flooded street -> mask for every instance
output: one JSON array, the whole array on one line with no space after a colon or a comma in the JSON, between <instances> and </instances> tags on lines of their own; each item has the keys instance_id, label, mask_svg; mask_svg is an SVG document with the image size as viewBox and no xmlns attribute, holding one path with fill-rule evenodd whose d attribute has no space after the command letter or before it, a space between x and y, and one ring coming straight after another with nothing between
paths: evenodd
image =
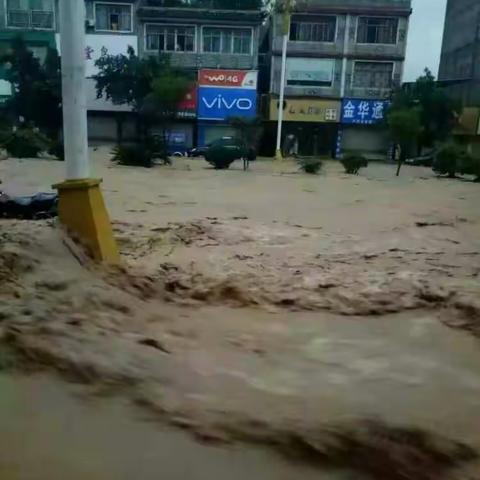
<instances>
[{"instance_id":1,"label":"flooded street","mask_svg":"<svg viewBox=\"0 0 480 480\"><path fill-rule=\"evenodd\" d=\"M223 479L242 480L246 478L269 480L293 480L297 479L346 480L350 478L346 473L319 472L316 468L287 462L282 457L264 449L241 445L221 447L201 444L184 432L164 427L118 398L88 398L80 386L68 385L54 377L44 375L26 376L11 376L2 374L0 380L0 479L5 480L119 480L123 479L154 480L161 478L172 480L200 480Z\"/></svg>"},{"instance_id":2,"label":"flooded street","mask_svg":"<svg viewBox=\"0 0 480 480\"><path fill-rule=\"evenodd\" d=\"M122 257L122 268L112 269L96 266L65 236L56 222L3 220L0 225L0 344L14 352L17 364L45 372L59 371L91 388L115 392L110 398L84 396L82 388L47 377L2 377L1 414L1 480L113 479L240 478L282 479L313 478L367 480L478 480L479 466L472 463L480 451L480 321L480 227L478 184L436 178L430 170L405 166L397 179L392 165L372 164L358 176L344 175L338 163L328 161L321 176L302 176L294 163L255 162L249 170L212 171L200 160L177 160L173 167L139 168L111 167L106 149L91 151L96 174L105 178L103 189ZM63 174L61 162L7 160L0 163L2 185L10 194L45 190ZM347 469L355 473L330 473L325 466Z\"/></svg>"}]
</instances>

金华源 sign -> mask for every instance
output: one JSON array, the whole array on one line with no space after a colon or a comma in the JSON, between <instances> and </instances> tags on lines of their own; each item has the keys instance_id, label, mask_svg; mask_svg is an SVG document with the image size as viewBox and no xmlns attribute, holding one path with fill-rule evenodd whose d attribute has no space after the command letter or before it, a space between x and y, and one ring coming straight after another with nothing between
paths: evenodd
<instances>
[{"instance_id":1,"label":"\u91d1\u534e\u6e90 sign","mask_svg":"<svg viewBox=\"0 0 480 480\"><path fill-rule=\"evenodd\" d=\"M365 125L378 123L384 120L389 105L389 101L381 100L357 99L344 99L342 102L342 111L341 122L345 124L365 124Z\"/></svg>"}]
</instances>

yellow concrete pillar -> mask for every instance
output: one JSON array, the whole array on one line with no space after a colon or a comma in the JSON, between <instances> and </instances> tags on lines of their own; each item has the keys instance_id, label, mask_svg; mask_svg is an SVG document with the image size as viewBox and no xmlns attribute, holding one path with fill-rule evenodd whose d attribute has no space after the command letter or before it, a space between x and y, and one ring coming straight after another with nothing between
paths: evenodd
<instances>
[{"instance_id":1,"label":"yellow concrete pillar","mask_svg":"<svg viewBox=\"0 0 480 480\"><path fill-rule=\"evenodd\" d=\"M78 237L87 248L95 260L115 265L120 263L120 255L113 235L113 231L100 188L101 179L79 179L75 180L69 180L52 186L59 192L59 219L68 232Z\"/></svg>"}]
</instances>

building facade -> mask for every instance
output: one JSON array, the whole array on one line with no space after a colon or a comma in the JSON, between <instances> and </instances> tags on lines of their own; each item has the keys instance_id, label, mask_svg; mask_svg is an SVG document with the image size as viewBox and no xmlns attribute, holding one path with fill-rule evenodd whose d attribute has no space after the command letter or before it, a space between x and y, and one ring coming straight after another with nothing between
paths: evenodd
<instances>
[{"instance_id":1,"label":"building facade","mask_svg":"<svg viewBox=\"0 0 480 480\"><path fill-rule=\"evenodd\" d=\"M452 95L462 101L463 105L474 106L480 106L480 2L476 0L448 0L438 80L444 84Z\"/></svg>"},{"instance_id":2,"label":"building facade","mask_svg":"<svg viewBox=\"0 0 480 480\"><path fill-rule=\"evenodd\" d=\"M120 115L131 116L129 107L113 105L110 101L96 98L95 82L91 78L96 72L94 62L101 56L102 52L107 51L112 54L126 53L129 44L138 51L137 27L135 18L136 0L125 0L121 2L85 0L86 17L78 20L86 23L86 77L88 124L90 139L100 141L116 139L117 122L115 116ZM10 43L15 37L22 36L29 48L40 61L44 60L48 47L56 48L61 55L61 42L59 32L59 0L4 0L0 5L0 47L8 48ZM7 98L11 93L11 85L0 77L0 98ZM126 138L134 138L134 122L126 120L124 133Z\"/></svg>"},{"instance_id":3,"label":"building facade","mask_svg":"<svg viewBox=\"0 0 480 480\"><path fill-rule=\"evenodd\" d=\"M137 12L140 55L168 54L172 66L185 72L198 82L198 88L192 95L196 101L198 114L179 120L172 128L176 140L184 139L187 147L197 144L204 145L219 137L233 133L227 122L229 116L251 116L256 114L256 72L258 65L258 58L260 31L263 20L262 12L255 10L220 10L212 0L211 8L175 7L166 7L164 0L140 0Z\"/></svg>"},{"instance_id":4,"label":"building facade","mask_svg":"<svg viewBox=\"0 0 480 480\"><path fill-rule=\"evenodd\" d=\"M461 102L463 108L463 112L453 133L458 141L465 144L471 153L480 156L480 2L476 0L448 0L447 4L445 25L438 79L440 83L452 97Z\"/></svg>"},{"instance_id":5,"label":"building facade","mask_svg":"<svg viewBox=\"0 0 480 480\"><path fill-rule=\"evenodd\" d=\"M218 9L216 0L202 3L203 8L195 8L191 5L176 8L165 6L174 4L165 0L85 0L86 18L78 21L85 21L86 35L87 108L90 140L102 141L115 140L117 133L117 116L123 116L123 135L126 140L135 136L133 116L130 107L114 105L108 101L96 98L95 81L91 78L96 72L95 61L103 54L125 54L130 46L142 57L168 54L173 67L191 76L192 80L203 79L203 84L193 89L179 108L179 120L172 128L171 137L182 151L198 143L203 144L231 132L227 120L230 115L255 116L257 111L256 97L258 56L260 32L264 18L261 11ZM14 37L21 34L36 56L41 59L46 55L47 47L56 47L61 55L61 43L58 20L58 0L4 0L0 5L0 41L7 46ZM0 97L11 95L11 87L0 76ZM221 81L222 75L228 81Z\"/></svg>"},{"instance_id":6,"label":"building facade","mask_svg":"<svg viewBox=\"0 0 480 480\"><path fill-rule=\"evenodd\" d=\"M48 47L55 47L55 34L57 26L57 22L58 0L41 0L34 2L27 0L4 0L0 5L0 50L7 50L12 40L20 34L22 35L35 55L42 59L46 57ZM8 98L11 94L11 85L4 80L3 72L0 72L0 101Z\"/></svg>"},{"instance_id":7,"label":"building facade","mask_svg":"<svg viewBox=\"0 0 480 480\"><path fill-rule=\"evenodd\" d=\"M285 100L283 107L285 121L284 136L294 133L299 143L300 153L334 155L347 150L362 150L373 153L386 151L386 135L375 125L381 121L393 87L401 85L411 5L411 0L313 0L307 3L298 3L291 20L287 53ZM280 89L282 39L281 34L281 18L277 16L272 20L270 97L268 108L269 119L275 121L278 117L278 97Z\"/></svg>"}]
</instances>

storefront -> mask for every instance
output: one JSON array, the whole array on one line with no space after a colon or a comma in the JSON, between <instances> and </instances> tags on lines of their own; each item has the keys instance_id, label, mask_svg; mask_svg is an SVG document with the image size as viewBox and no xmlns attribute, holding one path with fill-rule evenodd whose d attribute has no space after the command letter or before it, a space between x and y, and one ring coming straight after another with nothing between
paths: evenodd
<instances>
[{"instance_id":1,"label":"storefront","mask_svg":"<svg viewBox=\"0 0 480 480\"><path fill-rule=\"evenodd\" d=\"M233 117L254 118L257 114L257 71L221 70L204 69L199 71L198 104L198 145L203 146L222 136L233 135L234 131L227 120Z\"/></svg>"},{"instance_id":2,"label":"storefront","mask_svg":"<svg viewBox=\"0 0 480 480\"><path fill-rule=\"evenodd\" d=\"M371 158L376 158L383 159L387 157L391 143L389 137L388 131L384 122L390 101L382 100L360 99L347 98L342 101L341 124L341 129L339 132L337 146L337 158L349 152L361 152Z\"/></svg>"},{"instance_id":3,"label":"storefront","mask_svg":"<svg viewBox=\"0 0 480 480\"><path fill-rule=\"evenodd\" d=\"M341 104L338 100L307 98L286 98L283 107L283 115L282 144L283 146L288 135L293 135L298 143L298 154L307 156L314 155L324 155L333 156L335 151ZM275 129L279 111L279 98L270 98L269 107L269 124L266 128Z\"/></svg>"}]
</instances>

